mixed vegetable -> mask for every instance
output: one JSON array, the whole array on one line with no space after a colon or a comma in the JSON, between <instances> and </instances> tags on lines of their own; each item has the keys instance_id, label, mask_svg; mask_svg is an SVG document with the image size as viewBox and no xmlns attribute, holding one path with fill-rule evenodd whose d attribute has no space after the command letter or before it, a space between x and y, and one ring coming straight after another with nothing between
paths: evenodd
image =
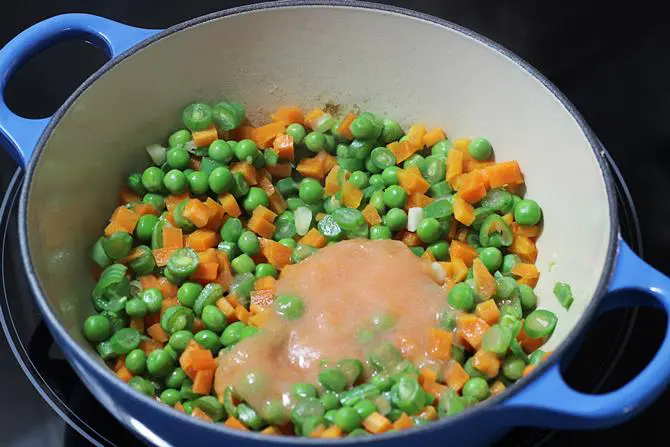
<instances>
[{"instance_id":1,"label":"mixed vegetable","mask_svg":"<svg viewBox=\"0 0 670 447\"><path fill-rule=\"evenodd\" d=\"M494 162L492 145L484 138L450 140L441 129L415 124L406 132L396 121L367 112L346 114L338 118L330 107L304 112L296 107L278 108L269 124L253 128L246 119L244 106L236 102L220 102L213 106L198 102L183 109L184 127L169 136L166 147L158 144L147 147L153 166L129 175L118 206L92 251L98 281L91 295L96 314L85 319L82 332L120 378L138 391L197 418L264 433L333 438L374 434L413 427L456 414L519 381L549 354L540 349L558 324L556 314L538 308L534 287L540 275L535 263L538 253L535 242L541 231L542 210L536 202L519 196L525 182L517 161ZM275 296L275 284L283 268L302 261L329 244L356 238L400 240L429 263L445 292L446 313L427 336L445 365L440 371L412 364L391 344L382 345L367 359L348 358L321 370L317 383L295 383L290 406L276 400L258 409L240 400L232 386L219 395L212 387L219 353L260 332L270 311L290 320L299 320L309 303L294 295ZM557 285L555 293L567 307L573 300L569 285Z\"/></svg>"}]
</instances>

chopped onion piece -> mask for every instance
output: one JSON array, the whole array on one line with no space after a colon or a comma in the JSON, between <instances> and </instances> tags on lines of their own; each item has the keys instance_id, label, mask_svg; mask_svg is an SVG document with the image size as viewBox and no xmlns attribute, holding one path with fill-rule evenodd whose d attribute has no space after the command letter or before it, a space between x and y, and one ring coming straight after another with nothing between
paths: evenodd
<instances>
[{"instance_id":1,"label":"chopped onion piece","mask_svg":"<svg viewBox=\"0 0 670 447\"><path fill-rule=\"evenodd\" d=\"M315 120L314 131L319 132L325 132L330 129L331 129L335 122L331 115L327 113L325 113Z\"/></svg>"},{"instance_id":2,"label":"chopped onion piece","mask_svg":"<svg viewBox=\"0 0 670 447\"><path fill-rule=\"evenodd\" d=\"M433 262L432 264L431 262L431 267L434 274L435 279L440 283L444 282L446 278L446 273L444 269L440 263L438 262Z\"/></svg>"},{"instance_id":3,"label":"chopped onion piece","mask_svg":"<svg viewBox=\"0 0 670 447\"><path fill-rule=\"evenodd\" d=\"M417 207L413 207L408 209L408 217L407 230L411 232L416 232L417 228L421 223L423 219L423 208Z\"/></svg>"},{"instance_id":4,"label":"chopped onion piece","mask_svg":"<svg viewBox=\"0 0 670 447\"><path fill-rule=\"evenodd\" d=\"M309 208L305 207L298 207L294 213L296 231L298 235L303 236L308 232L310 225L312 221L312 212Z\"/></svg>"},{"instance_id":5,"label":"chopped onion piece","mask_svg":"<svg viewBox=\"0 0 670 447\"><path fill-rule=\"evenodd\" d=\"M148 145L145 149L155 165L160 166L164 164L167 160L167 152L166 148L158 144L154 144Z\"/></svg>"},{"instance_id":6,"label":"chopped onion piece","mask_svg":"<svg viewBox=\"0 0 670 447\"><path fill-rule=\"evenodd\" d=\"M193 140L189 140L188 142L184 143L183 147L190 153L193 153L197 148Z\"/></svg>"}]
</instances>

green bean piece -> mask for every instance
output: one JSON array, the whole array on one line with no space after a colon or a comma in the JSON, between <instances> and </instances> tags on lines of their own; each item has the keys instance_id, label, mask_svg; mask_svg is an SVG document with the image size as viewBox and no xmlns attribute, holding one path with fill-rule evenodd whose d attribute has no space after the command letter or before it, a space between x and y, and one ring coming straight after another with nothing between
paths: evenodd
<instances>
[{"instance_id":1,"label":"green bean piece","mask_svg":"<svg viewBox=\"0 0 670 447\"><path fill-rule=\"evenodd\" d=\"M294 265L302 261L318 251L319 250L309 245L301 244L297 244L291 255L291 261Z\"/></svg>"},{"instance_id":2,"label":"green bean piece","mask_svg":"<svg viewBox=\"0 0 670 447\"><path fill-rule=\"evenodd\" d=\"M425 158L424 162L421 166L421 172L424 178L432 185L444 181L446 174L446 162L444 156L432 155Z\"/></svg>"},{"instance_id":3,"label":"green bean piece","mask_svg":"<svg viewBox=\"0 0 670 447\"><path fill-rule=\"evenodd\" d=\"M169 334L173 334L178 331L189 330L192 328L194 317L193 311L189 308L182 306L171 306L164 311L160 319L160 324L163 330Z\"/></svg>"},{"instance_id":4,"label":"green bean piece","mask_svg":"<svg viewBox=\"0 0 670 447\"><path fill-rule=\"evenodd\" d=\"M525 318L523 327L528 336L532 338L546 338L552 334L557 324L557 317L553 312L543 309L537 309L532 312Z\"/></svg>"},{"instance_id":5,"label":"green bean piece","mask_svg":"<svg viewBox=\"0 0 670 447\"><path fill-rule=\"evenodd\" d=\"M449 389L443 393L440 399L438 407L438 414L439 418L449 417L454 416L461 413L465 410L465 405L462 400L452 389Z\"/></svg>"},{"instance_id":6,"label":"green bean piece","mask_svg":"<svg viewBox=\"0 0 670 447\"><path fill-rule=\"evenodd\" d=\"M138 275L145 275L149 274L153 271L156 266L155 258L151 249L148 246L142 245L135 249L142 254L139 257L129 262L129 267Z\"/></svg>"},{"instance_id":7,"label":"green bean piece","mask_svg":"<svg viewBox=\"0 0 670 447\"><path fill-rule=\"evenodd\" d=\"M532 353L529 357L530 364L535 366L539 365L542 361L544 356L545 356L546 352L540 349L538 349Z\"/></svg>"},{"instance_id":8,"label":"green bean piece","mask_svg":"<svg viewBox=\"0 0 670 447\"><path fill-rule=\"evenodd\" d=\"M112 335L109 340L111 348L116 355L126 354L138 347L140 340L140 334L135 328L123 328Z\"/></svg>"},{"instance_id":9,"label":"green bean piece","mask_svg":"<svg viewBox=\"0 0 670 447\"><path fill-rule=\"evenodd\" d=\"M339 396L337 393L330 391L325 391L319 399L325 410L328 411L339 407Z\"/></svg>"},{"instance_id":10,"label":"green bean piece","mask_svg":"<svg viewBox=\"0 0 670 447\"><path fill-rule=\"evenodd\" d=\"M513 201L512 194L502 189L492 189L487 192L487 194L481 201L481 206L503 214L505 214L511 211L513 206Z\"/></svg>"},{"instance_id":11,"label":"green bean piece","mask_svg":"<svg viewBox=\"0 0 670 447\"><path fill-rule=\"evenodd\" d=\"M131 235L125 232L115 232L102 241L102 246L106 255L111 259L115 261L127 257L132 248L133 240Z\"/></svg>"},{"instance_id":12,"label":"green bean piece","mask_svg":"<svg viewBox=\"0 0 670 447\"><path fill-rule=\"evenodd\" d=\"M382 343L371 351L368 357L371 366L379 371L385 372L389 372L400 363L402 359L402 355L398 349L390 343Z\"/></svg>"},{"instance_id":13,"label":"green bean piece","mask_svg":"<svg viewBox=\"0 0 670 447\"><path fill-rule=\"evenodd\" d=\"M235 400L236 398L235 393L232 387L230 385L224 389L223 398L223 405L226 412L228 416L237 417L237 405L235 405Z\"/></svg>"},{"instance_id":14,"label":"green bean piece","mask_svg":"<svg viewBox=\"0 0 670 447\"><path fill-rule=\"evenodd\" d=\"M271 425L275 426L279 426L284 424L289 421L289 416L287 410L282 404L280 400L271 400L266 402L260 412L261 417L265 420Z\"/></svg>"},{"instance_id":15,"label":"green bean piece","mask_svg":"<svg viewBox=\"0 0 670 447\"><path fill-rule=\"evenodd\" d=\"M453 215L453 208L451 203L446 199L439 199L434 201L428 205L423 209L424 218L432 218L437 220L442 221L448 218Z\"/></svg>"},{"instance_id":16,"label":"green bean piece","mask_svg":"<svg viewBox=\"0 0 670 447\"><path fill-rule=\"evenodd\" d=\"M372 398L380 394L380 390L375 384L371 383L364 383L341 393L340 394L340 403L344 406L352 406L364 399L368 398Z\"/></svg>"},{"instance_id":17,"label":"green bean piece","mask_svg":"<svg viewBox=\"0 0 670 447\"><path fill-rule=\"evenodd\" d=\"M182 248L176 250L168 260L167 267L171 274L178 278L186 278L197 270L199 263L199 258L197 253L191 248Z\"/></svg>"},{"instance_id":18,"label":"green bean piece","mask_svg":"<svg viewBox=\"0 0 670 447\"><path fill-rule=\"evenodd\" d=\"M175 206L173 210L173 217L175 224L186 232L190 232L194 231L196 227L187 218L183 216L183 212L185 207L188 202L188 199L185 199Z\"/></svg>"},{"instance_id":19,"label":"green bean piece","mask_svg":"<svg viewBox=\"0 0 670 447\"><path fill-rule=\"evenodd\" d=\"M145 379L140 376L133 376L128 383L128 384L137 391L150 397L154 397L156 390L150 381Z\"/></svg>"},{"instance_id":20,"label":"green bean piece","mask_svg":"<svg viewBox=\"0 0 670 447\"><path fill-rule=\"evenodd\" d=\"M425 407L426 399L425 393L417 381L411 378L402 376L392 390L392 400L393 404L403 411L411 415L417 414Z\"/></svg>"},{"instance_id":21,"label":"green bean piece","mask_svg":"<svg viewBox=\"0 0 670 447\"><path fill-rule=\"evenodd\" d=\"M321 384L327 389L336 392L340 392L344 390L347 386L349 381L347 376L340 370L336 368L328 368L321 371L318 377Z\"/></svg>"},{"instance_id":22,"label":"green bean piece","mask_svg":"<svg viewBox=\"0 0 670 447\"><path fill-rule=\"evenodd\" d=\"M217 300L223 296L223 290L222 286L216 283L208 283L202 290L198 296L193 306L193 310L197 316L200 316L205 306L215 304Z\"/></svg>"},{"instance_id":23,"label":"green bean piece","mask_svg":"<svg viewBox=\"0 0 670 447\"><path fill-rule=\"evenodd\" d=\"M561 282L556 282L553 292L562 307L569 310L574 300L571 288L569 284ZM537 299L531 287L526 286L531 291L525 290L527 306L524 306L524 295L520 293L522 301L522 306L531 310L535 307ZM520 287L520 291L521 293L521 285Z\"/></svg>"},{"instance_id":24,"label":"green bean piece","mask_svg":"<svg viewBox=\"0 0 670 447\"><path fill-rule=\"evenodd\" d=\"M163 247L162 236L163 232L163 228L167 225L167 221L163 218L159 218L158 222L156 224L153 228L151 239L151 245L152 249L158 249Z\"/></svg>"},{"instance_id":25,"label":"green bean piece","mask_svg":"<svg viewBox=\"0 0 670 447\"><path fill-rule=\"evenodd\" d=\"M299 425L308 417L314 416L321 417L325 414L325 409L318 399L314 397L303 397L298 399L291 411L290 417L294 424Z\"/></svg>"},{"instance_id":26,"label":"green bean piece","mask_svg":"<svg viewBox=\"0 0 670 447\"><path fill-rule=\"evenodd\" d=\"M112 264L112 260L105 252L103 246L104 237L100 237L96 242L93 247L91 252L91 256L94 262L101 268L105 268Z\"/></svg>"},{"instance_id":27,"label":"green bean piece","mask_svg":"<svg viewBox=\"0 0 670 447\"><path fill-rule=\"evenodd\" d=\"M226 416L226 412L224 406L218 401L216 397L212 396L204 396L196 399L192 401L193 407L198 408L205 412L213 421L218 421L224 419Z\"/></svg>"},{"instance_id":28,"label":"green bean piece","mask_svg":"<svg viewBox=\"0 0 670 447\"><path fill-rule=\"evenodd\" d=\"M499 215L493 214L485 219L480 230L479 237L480 242L483 247L495 247L499 248L504 246L506 247L512 244L513 237L511 229L509 227L502 219ZM492 231L496 227L500 228L500 231Z\"/></svg>"},{"instance_id":29,"label":"green bean piece","mask_svg":"<svg viewBox=\"0 0 670 447\"><path fill-rule=\"evenodd\" d=\"M240 126L244 120L245 116L245 109L239 102L228 102L224 101L216 104L212 110L212 118L218 130L227 131L232 130Z\"/></svg>"},{"instance_id":30,"label":"green bean piece","mask_svg":"<svg viewBox=\"0 0 670 447\"><path fill-rule=\"evenodd\" d=\"M186 128L187 128L191 131L200 131L205 129L211 125L213 120L212 109L209 105L202 103L194 103L185 108L182 113L182 119Z\"/></svg>"}]
</instances>

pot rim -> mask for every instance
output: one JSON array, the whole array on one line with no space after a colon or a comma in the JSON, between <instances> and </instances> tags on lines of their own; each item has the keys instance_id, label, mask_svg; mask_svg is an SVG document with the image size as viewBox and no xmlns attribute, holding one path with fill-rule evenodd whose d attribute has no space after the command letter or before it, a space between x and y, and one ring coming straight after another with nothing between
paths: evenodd
<instances>
[{"instance_id":1,"label":"pot rim","mask_svg":"<svg viewBox=\"0 0 670 447\"><path fill-rule=\"evenodd\" d=\"M227 9L202 16L174 25L134 45L126 51L108 61L80 85L58 109L41 135L26 170L19 202L19 242L25 271L36 302L42 314L55 337L67 345L72 355L95 372L99 379L104 379L106 385L114 387L115 392L129 393L137 400L168 417L178 417L184 422L194 423L204 429L217 431L222 434L275 444L322 444L322 440L302 437L268 436L259 433L235 430L221 424L208 423L176 411L145 395L133 392L126 384L116 379L111 370L95 359L79 345L61 325L48 302L33 266L28 240L27 205L34 173L40 156L49 138L73 103L101 76L129 57L155 42L198 25L226 17L267 10L285 8L333 7L395 14L405 18L422 20L456 32L475 41L504 56L538 81L556 98L576 122L589 143L603 175L609 207L610 231L606 261L595 292L579 321L548 359L540 364L529 377L512 385L505 392L481 402L472 410L413 429L366 437L355 437L356 443L377 442L436 431L476 416L481 411L491 410L532 384L540 375L553 366L584 332L589 321L606 291L615 267L618 250L618 236L619 232L616 195L613 179L607 165L602 144L575 107L555 85L522 58L501 45L471 30L441 18L405 8L356 0L282 0L273 2L264 2ZM344 438L329 444L347 444L355 441Z\"/></svg>"}]
</instances>

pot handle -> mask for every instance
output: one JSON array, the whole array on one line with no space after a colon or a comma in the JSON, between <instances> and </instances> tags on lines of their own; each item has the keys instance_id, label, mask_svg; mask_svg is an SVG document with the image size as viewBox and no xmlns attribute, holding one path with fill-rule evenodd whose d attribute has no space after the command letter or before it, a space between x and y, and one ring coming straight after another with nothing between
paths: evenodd
<instances>
[{"instance_id":1,"label":"pot handle","mask_svg":"<svg viewBox=\"0 0 670 447\"><path fill-rule=\"evenodd\" d=\"M584 394L572 389L564 380L561 373L561 358L527 386L502 404L504 408L524 413L523 425L548 427L560 429L582 429L608 427L629 419L645 408L663 391L670 381L670 331L666 328L664 339L656 354L639 375L619 389L605 394L594 395ZM642 306L661 308L666 314L670 323L670 279L640 259L624 241L620 240L617 264L607 295L600 301L599 314L617 308Z\"/></svg>"},{"instance_id":2,"label":"pot handle","mask_svg":"<svg viewBox=\"0 0 670 447\"><path fill-rule=\"evenodd\" d=\"M139 42L153 35L159 31L133 27L94 15L82 14L62 14L39 22L23 31L6 44L0 51L0 140L20 165L26 165L41 135L51 118L29 119L18 116L9 109L4 100L4 91L8 81L19 67L39 51L53 44L70 39L88 40L106 50L110 57L115 57Z\"/></svg>"}]
</instances>

